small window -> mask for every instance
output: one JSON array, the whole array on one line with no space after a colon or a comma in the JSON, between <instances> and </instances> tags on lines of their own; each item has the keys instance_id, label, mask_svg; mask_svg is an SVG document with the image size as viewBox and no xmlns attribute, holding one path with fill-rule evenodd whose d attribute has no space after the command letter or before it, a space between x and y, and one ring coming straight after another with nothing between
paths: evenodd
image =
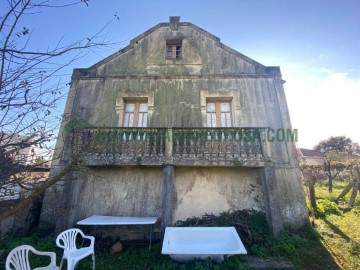
<instances>
[{"instance_id":1,"label":"small window","mask_svg":"<svg viewBox=\"0 0 360 270\"><path fill-rule=\"evenodd\" d=\"M125 103L124 122L124 127L147 127L147 119L148 105L146 102L142 101L130 101Z\"/></svg>"},{"instance_id":2,"label":"small window","mask_svg":"<svg viewBox=\"0 0 360 270\"><path fill-rule=\"evenodd\" d=\"M166 42L166 58L169 59L178 59L182 58L182 40L169 40L167 41Z\"/></svg>"},{"instance_id":3,"label":"small window","mask_svg":"<svg viewBox=\"0 0 360 270\"><path fill-rule=\"evenodd\" d=\"M231 127L231 109L230 102L228 101L216 100L212 100L207 102L206 107L207 127Z\"/></svg>"}]
</instances>

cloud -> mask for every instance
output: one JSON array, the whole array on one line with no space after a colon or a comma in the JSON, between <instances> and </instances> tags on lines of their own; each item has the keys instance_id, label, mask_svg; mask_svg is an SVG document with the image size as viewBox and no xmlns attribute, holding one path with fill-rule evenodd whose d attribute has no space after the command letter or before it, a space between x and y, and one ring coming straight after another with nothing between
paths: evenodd
<instances>
[{"instance_id":1,"label":"cloud","mask_svg":"<svg viewBox=\"0 0 360 270\"><path fill-rule=\"evenodd\" d=\"M322 67L322 68L319 69L318 72L323 73L330 74L334 73L334 71L330 69Z\"/></svg>"},{"instance_id":2,"label":"cloud","mask_svg":"<svg viewBox=\"0 0 360 270\"><path fill-rule=\"evenodd\" d=\"M301 147L311 148L321 140L327 139L331 136L337 136L344 135L351 138L353 141L360 142L360 78L356 79L350 79L347 73L339 72L335 72L325 68L318 69L319 72L308 72L309 69L299 68L295 65L290 65L282 69L283 79L287 81L284 85L293 126L293 128L297 128L299 133L299 140L298 145Z\"/></svg>"}]
</instances>

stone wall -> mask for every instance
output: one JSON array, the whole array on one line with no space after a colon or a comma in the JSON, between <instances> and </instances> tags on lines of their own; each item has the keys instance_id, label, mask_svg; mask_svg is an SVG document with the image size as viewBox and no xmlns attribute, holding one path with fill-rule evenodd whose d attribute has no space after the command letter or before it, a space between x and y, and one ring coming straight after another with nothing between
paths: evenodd
<instances>
[{"instance_id":1,"label":"stone wall","mask_svg":"<svg viewBox=\"0 0 360 270\"><path fill-rule=\"evenodd\" d=\"M257 169L235 168L175 168L174 173L174 195L173 222L195 216L200 217L206 213L208 214L212 213L216 215L222 212L236 210L252 210L264 212L264 204L260 177Z\"/></svg>"},{"instance_id":2,"label":"stone wall","mask_svg":"<svg viewBox=\"0 0 360 270\"><path fill-rule=\"evenodd\" d=\"M43 196L42 196L33 202L28 206L23 208L14 215L0 222L0 238L8 234L25 235L29 234L32 229L38 226L43 200ZM0 212L5 211L20 202L17 198L16 200L10 200L0 201Z\"/></svg>"},{"instance_id":3,"label":"stone wall","mask_svg":"<svg viewBox=\"0 0 360 270\"><path fill-rule=\"evenodd\" d=\"M6 235L8 233L10 233L13 227L15 218L16 217L12 216L0 222L0 237L2 237ZM0 210L1 212L5 211L11 207L19 201L17 200L8 200L4 201L0 201Z\"/></svg>"},{"instance_id":4,"label":"stone wall","mask_svg":"<svg viewBox=\"0 0 360 270\"><path fill-rule=\"evenodd\" d=\"M107 215L130 216L161 216L161 208L162 200L161 196L162 188L162 168L157 168L128 167L126 168L95 168L90 170L80 179L74 183L73 188L76 194L71 198L72 202L70 216L68 222L68 226L72 226L78 221L92 215Z\"/></svg>"},{"instance_id":5,"label":"stone wall","mask_svg":"<svg viewBox=\"0 0 360 270\"><path fill-rule=\"evenodd\" d=\"M113 168L93 168L85 175L73 183L74 195L69 198L72 202L68 227L74 226L77 221L92 215L144 216L162 216L162 168L141 167ZM249 209L264 212L264 204L260 177L258 169L244 168L206 168L176 167L174 174L173 222L193 216L201 217L205 213L218 214L225 211Z\"/></svg>"}]
</instances>

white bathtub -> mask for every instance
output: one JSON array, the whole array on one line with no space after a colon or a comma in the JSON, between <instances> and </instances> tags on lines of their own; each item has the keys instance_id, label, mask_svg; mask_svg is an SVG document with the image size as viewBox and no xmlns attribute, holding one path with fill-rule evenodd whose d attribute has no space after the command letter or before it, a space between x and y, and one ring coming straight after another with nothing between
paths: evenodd
<instances>
[{"instance_id":1,"label":"white bathtub","mask_svg":"<svg viewBox=\"0 0 360 270\"><path fill-rule=\"evenodd\" d=\"M162 254L169 255L174 260L181 262L186 262L196 258L203 259L210 257L212 261L222 261L225 255L248 254L234 227L166 227L162 248Z\"/></svg>"}]
</instances>

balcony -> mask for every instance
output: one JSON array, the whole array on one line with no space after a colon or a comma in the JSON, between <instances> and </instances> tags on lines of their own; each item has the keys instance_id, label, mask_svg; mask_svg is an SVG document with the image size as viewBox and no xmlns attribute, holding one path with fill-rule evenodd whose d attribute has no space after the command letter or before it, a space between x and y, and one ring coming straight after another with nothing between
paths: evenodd
<instances>
[{"instance_id":1,"label":"balcony","mask_svg":"<svg viewBox=\"0 0 360 270\"><path fill-rule=\"evenodd\" d=\"M73 154L79 155L84 165L89 166L161 166L165 164L172 164L176 166L227 166L260 167L265 166L265 160L264 145L262 139L266 128L77 128L72 131L71 141Z\"/></svg>"}]
</instances>

